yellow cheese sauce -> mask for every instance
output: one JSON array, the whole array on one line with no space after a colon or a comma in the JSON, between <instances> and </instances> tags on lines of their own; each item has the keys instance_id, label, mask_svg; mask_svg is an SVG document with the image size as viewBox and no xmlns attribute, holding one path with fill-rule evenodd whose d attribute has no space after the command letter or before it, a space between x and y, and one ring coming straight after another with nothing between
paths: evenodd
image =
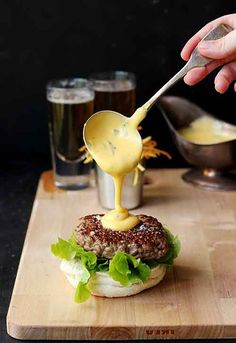
<instances>
[{"instance_id":1,"label":"yellow cheese sauce","mask_svg":"<svg viewBox=\"0 0 236 343\"><path fill-rule=\"evenodd\" d=\"M109 228L115 230L126 231L134 227L139 222L139 218L129 213L127 209L122 207L121 200L122 188L124 176L136 168L140 160L142 152L142 140L136 128L145 117L148 111L143 107L141 107L136 110L132 117L128 118L112 111L102 111L97 113L92 120L87 123L85 129L85 136L90 138L87 139L87 147L92 156L102 170L111 175L114 179L115 191L115 209L108 212L102 219L102 223L105 228Z\"/></svg>"},{"instance_id":2,"label":"yellow cheese sauce","mask_svg":"<svg viewBox=\"0 0 236 343\"><path fill-rule=\"evenodd\" d=\"M178 130L178 133L188 140L192 142L198 144L213 144L230 141L231 140L236 139L236 127L232 126L214 118L207 116L203 116L198 118L191 123L188 127Z\"/></svg>"}]
</instances>

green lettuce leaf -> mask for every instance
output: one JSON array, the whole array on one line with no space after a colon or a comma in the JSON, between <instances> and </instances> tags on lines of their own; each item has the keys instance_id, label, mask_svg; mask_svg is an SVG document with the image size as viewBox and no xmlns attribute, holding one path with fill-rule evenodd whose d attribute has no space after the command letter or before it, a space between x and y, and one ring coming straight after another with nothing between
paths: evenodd
<instances>
[{"instance_id":1,"label":"green lettuce leaf","mask_svg":"<svg viewBox=\"0 0 236 343\"><path fill-rule=\"evenodd\" d=\"M136 259L132 256L128 254L121 252L117 252L114 256L110 261L109 266L109 274L113 280L120 282L124 286L129 286L132 282L136 280L140 280L144 282L149 278L151 270L145 263L142 263L140 259Z\"/></svg>"},{"instance_id":2,"label":"green lettuce leaf","mask_svg":"<svg viewBox=\"0 0 236 343\"><path fill-rule=\"evenodd\" d=\"M83 266L90 271L91 270L92 270L96 267L97 263L97 258L95 254L93 252L85 251L82 247L78 245L73 237L70 237L68 241L58 238L58 242L56 244L52 244L51 247L51 252L57 257L68 260L76 259L80 259L82 263Z\"/></svg>"},{"instance_id":3,"label":"green lettuce leaf","mask_svg":"<svg viewBox=\"0 0 236 343\"><path fill-rule=\"evenodd\" d=\"M97 262L96 271L105 272L107 272L109 269L109 260L105 258L97 258Z\"/></svg>"},{"instance_id":4,"label":"green lettuce leaf","mask_svg":"<svg viewBox=\"0 0 236 343\"><path fill-rule=\"evenodd\" d=\"M128 262L126 257L124 253L120 252L117 252L116 254L111 260L109 264L109 274L112 278L113 280L118 281L124 286L128 286L130 283L128 276L131 272L129 269Z\"/></svg>"},{"instance_id":5,"label":"green lettuce leaf","mask_svg":"<svg viewBox=\"0 0 236 343\"><path fill-rule=\"evenodd\" d=\"M141 280L143 282L147 281L150 275L151 271L150 267L146 264L140 261L140 262L136 269L135 267L132 271L130 277L130 281L132 282L136 280Z\"/></svg>"},{"instance_id":6,"label":"green lettuce leaf","mask_svg":"<svg viewBox=\"0 0 236 343\"><path fill-rule=\"evenodd\" d=\"M174 236L166 227L163 228L165 229L167 236L167 238L170 248L165 256L164 256L157 260L159 263L160 264L164 264L168 266L170 266L172 265L174 260L179 254L181 246L180 240L179 240L178 236Z\"/></svg>"},{"instance_id":7,"label":"green lettuce leaf","mask_svg":"<svg viewBox=\"0 0 236 343\"><path fill-rule=\"evenodd\" d=\"M92 274L96 272L97 263L97 259L96 255L92 252L86 251L80 246L76 242L73 234L68 241L59 238L57 243L51 245L51 252L57 257L68 260L76 259L81 261L83 271L75 293L75 301L80 303L87 300L90 296L90 292L87 285L89 281Z\"/></svg>"},{"instance_id":8,"label":"green lettuce leaf","mask_svg":"<svg viewBox=\"0 0 236 343\"><path fill-rule=\"evenodd\" d=\"M87 284L83 283L84 282L79 282L76 289L74 298L75 302L80 303L84 302L90 298L91 294L88 288Z\"/></svg>"},{"instance_id":9,"label":"green lettuce leaf","mask_svg":"<svg viewBox=\"0 0 236 343\"><path fill-rule=\"evenodd\" d=\"M85 283L83 284L87 284L91 276L91 272L84 266L82 264L82 267L83 271L81 275L80 282Z\"/></svg>"},{"instance_id":10,"label":"green lettuce leaf","mask_svg":"<svg viewBox=\"0 0 236 343\"><path fill-rule=\"evenodd\" d=\"M60 238L58 238L58 242L54 244L51 245L51 251L55 256L60 258L62 259L71 260L75 258L76 254L76 249L68 242L70 241L66 241Z\"/></svg>"}]
</instances>

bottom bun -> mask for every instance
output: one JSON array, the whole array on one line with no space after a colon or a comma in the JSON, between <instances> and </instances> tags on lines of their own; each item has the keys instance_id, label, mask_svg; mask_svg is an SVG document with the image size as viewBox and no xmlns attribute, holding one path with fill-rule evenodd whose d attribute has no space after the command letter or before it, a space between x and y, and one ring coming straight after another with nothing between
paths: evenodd
<instances>
[{"instance_id":1,"label":"bottom bun","mask_svg":"<svg viewBox=\"0 0 236 343\"><path fill-rule=\"evenodd\" d=\"M109 276L108 272L97 272L90 277L89 286L88 284L91 294L98 296L109 297L119 297L130 296L138 293L144 290L152 287L156 285L164 278L166 271L166 267L163 265L159 265L151 270L150 278L144 283L140 280L135 281L131 285L127 286L122 286L119 282L115 281ZM69 261L65 260L62 260L60 268L65 274L68 280L72 286L76 288L79 282L82 272L82 266L80 261L73 260Z\"/></svg>"}]
</instances>

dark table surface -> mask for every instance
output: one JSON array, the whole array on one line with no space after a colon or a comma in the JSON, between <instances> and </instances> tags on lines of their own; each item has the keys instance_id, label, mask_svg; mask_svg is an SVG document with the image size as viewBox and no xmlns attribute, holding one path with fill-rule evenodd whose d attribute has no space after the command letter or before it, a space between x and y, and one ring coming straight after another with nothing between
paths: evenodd
<instances>
[{"instance_id":1,"label":"dark table surface","mask_svg":"<svg viewBox=\"0 0 236 343\"><path fill-rule=\"evenodd\" d=\"M30 215L39 177L42 170L49 168L45 162L36 160L38 161L15 161L1 165L0 170L0 343L16 342L6 334L6 316L17 271L18 265Z\"/></svg>"},{"instance_id":2,"label":"dark table surface","mask_svg":"<svg viewBox=\"0 0 236 343\"><path fill-rule=\"evenodd\" d=\"M49 164L43 160L28 160L30 161L13 162L3 164L0 168L0 343L9 343L18 341L6 335L6 316L17 271L18 265L30 215L39 177L42 171L50 168ZM226 340L233 342L236 340ZM207 340L208 343L213 340ZM188 339L183 342L188 342Z\"/></svg>"}]
</instances>

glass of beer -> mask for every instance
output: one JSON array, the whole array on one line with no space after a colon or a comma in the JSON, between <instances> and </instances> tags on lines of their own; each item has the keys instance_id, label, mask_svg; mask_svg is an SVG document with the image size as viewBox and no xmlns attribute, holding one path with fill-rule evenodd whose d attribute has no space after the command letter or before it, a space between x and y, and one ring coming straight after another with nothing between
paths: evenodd
<instances>
[{"instance_id":1,"label":"glass of beer","mask_svg":"<svg viewBox=\"0 0 236 343\"><path fill-rule=\"evenodd\" d=\"M49 130L55 186L69 190L75 190L85 188L89 185L89 177L91 165L83 163L84 157L84 152L80 152L80 148L84 145L83 140L83 125L89 117L94 111L94 92L88 80L80 78L53 80L47 84L47 98L49 105Z\"/></svg>"},{"instance_id":2,"label":"glass of beer","mask_svg":"<svg viewBox=\"0 0 236 343\"><path fill-rule=\"evenodd\" d=\"M113 110L127 116L131 116L135 111L136 99L136 79L134 74L129 72L123 71L115 71L111 72L93 73L88 79L92 82L95 93L94 113L101 110Z\"/></svg>"}]
</instances>

